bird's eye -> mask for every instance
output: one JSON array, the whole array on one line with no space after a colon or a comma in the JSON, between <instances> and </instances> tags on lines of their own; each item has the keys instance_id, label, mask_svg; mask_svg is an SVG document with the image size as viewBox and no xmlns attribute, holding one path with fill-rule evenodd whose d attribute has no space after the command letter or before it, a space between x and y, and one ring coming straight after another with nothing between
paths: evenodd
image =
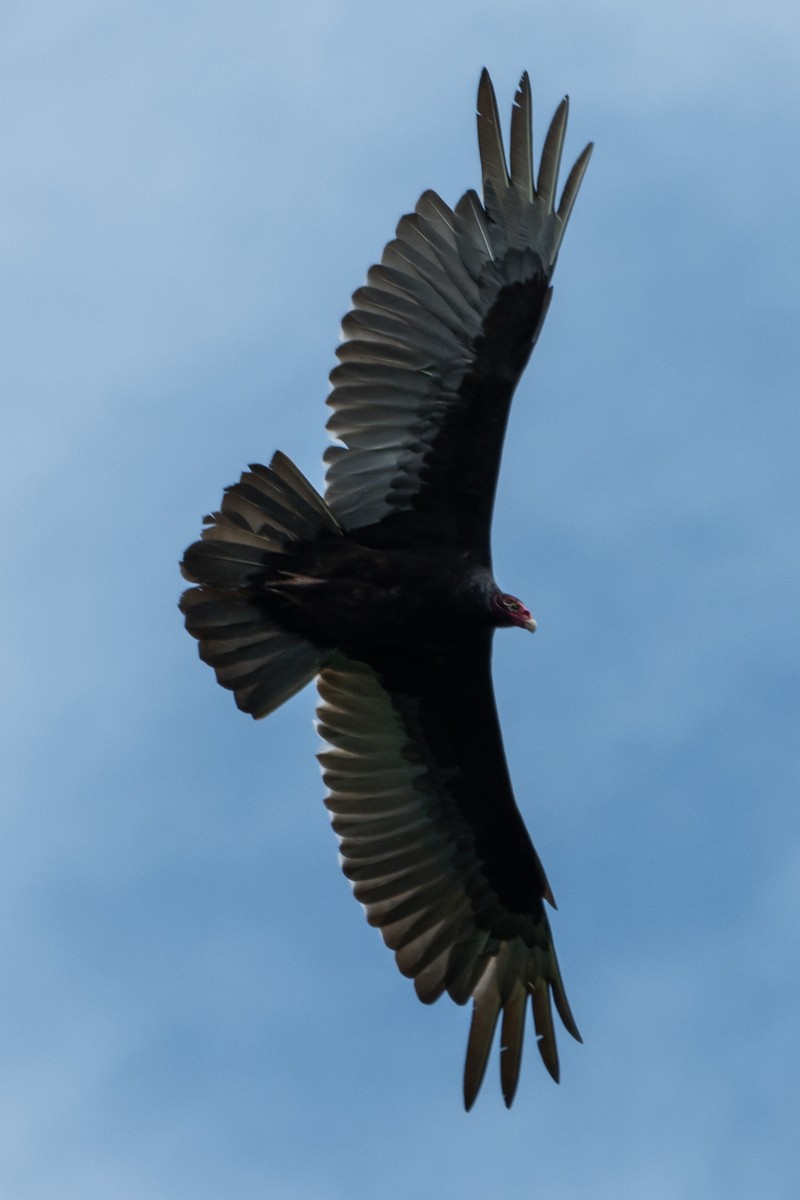
<instances>
[{"instance_id":1,"label":"bird's eye","mask_svg":"<svg viewBox=\"0 0 800 1200\"><path fill-rule=\"evenodd\" d=\"M502 603L508 612L516 612L520 611L521 606L519 602L510 597L503 597Z\"/></svg>"}]
</instances>

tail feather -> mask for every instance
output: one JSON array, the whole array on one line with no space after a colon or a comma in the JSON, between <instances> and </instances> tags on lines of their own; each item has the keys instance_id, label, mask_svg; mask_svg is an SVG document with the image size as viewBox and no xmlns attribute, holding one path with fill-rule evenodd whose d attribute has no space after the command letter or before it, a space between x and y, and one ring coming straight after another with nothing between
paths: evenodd
<instances>
[{"instance_id":1,"label":"tail feather","mask_svg":"<svg viewBox=\"0 0 800 1200\"><path fill-rule=\"evenodd\" d=\"M187 549L181 568L185 578L198 585L186 591L179 602L188 632L198 640L200 658L214 668L219 683L233 692L239 708L259 718L268 715L314 678L325 660L325 652L303 637L285 629L269 610L264 584L277 569L283 569L294 544L315 539L322 531L341 532L338 521L319 495L286 456L277 453L268 467L254 465L226 492L220 511L207 518L201 539Z\"/></svg>"},{"instance_id":2,"label":"tail feather","mask_svg":"<svg viewBox=\"0 0 800 1200\"><path fill-rule=\"evenodd\" d=\"M310 520L316 519L318 529L327 528L334 532L342 533L342 527L330 508L289 458L278 450L273 457L269 468L293 494L296 504L302 504L309 513ZM257 468L263 472L265 468Z\"/></svg>"},{"instance_id":3,"label":"tail feather","mask_svg":"<svg viewBox=\"0 0 800 1200\"><path fill-rule=\"evenodd\" d=\"M198 587L186 591L180 600L188 632L198 639L200 658L214 669L219 684L234 692L237 707L257 718L267 716L305 686L319 671L322 659L319 651L305 638L285 631L265 613L263 606L240 596L228 595Z\"/></svg>"}]
</instances>

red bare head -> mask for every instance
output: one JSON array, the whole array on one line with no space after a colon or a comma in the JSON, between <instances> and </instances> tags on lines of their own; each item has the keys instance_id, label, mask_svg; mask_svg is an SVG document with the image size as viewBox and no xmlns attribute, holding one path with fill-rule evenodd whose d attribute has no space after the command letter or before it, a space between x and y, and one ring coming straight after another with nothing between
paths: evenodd
<instances>
[{"instance_id":1,"label":"red bare head","mask_svg":"<svg viewBox=\"0 0 800 1200\"><path fill-rule=\"evenodd\" d=\"M536 622L531 613L519 599L510 594L495 592L492 597L491 604L496 624L502 626L518 626L533 632L537 629Z\"/></svg>"}]
</instances>

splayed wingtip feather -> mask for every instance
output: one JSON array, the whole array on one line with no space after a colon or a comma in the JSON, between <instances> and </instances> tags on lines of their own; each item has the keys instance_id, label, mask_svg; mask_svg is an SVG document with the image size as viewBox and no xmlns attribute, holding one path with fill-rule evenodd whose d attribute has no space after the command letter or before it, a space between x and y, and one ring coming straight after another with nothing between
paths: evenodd
<instances>
[{"instance_id":1,"label":"splayed wingtip feather","mask_svg":"<svg viewBox=\"0 0 800 1200\"><path fill-rule=\"evenodd\" d=\"M566 96L560 103L553 117L547 132L542 152L537 185L537 192L550 211L554 210L558 176L566 130L569 104Z\"/></svg>"},{"instance_id":2,"label":"splayed wingtip feather","mask_svg":"<svg viewBox=\"0 0 800 1200\"><path fill-rule=\"evenodd\" d=\"M510 154L510 172L512 184L521 191L529 203L533 201L534 189L532 103L530 83L528 73L524 71L515 95L511 119Z\"/></svg>"},{"instance_id":3,"label":"splayed wingtip feather","mask_svg":"<svg viewBox=\"0 0 800 1200\"><path fill-rule=\"evenodd\" d=\"M495 92L488 72L484 67L479 83L477 121L479 148L484 184L488 181L499 200L502 200L509 186L509 181Z\"/></svg>"}]
</instances>

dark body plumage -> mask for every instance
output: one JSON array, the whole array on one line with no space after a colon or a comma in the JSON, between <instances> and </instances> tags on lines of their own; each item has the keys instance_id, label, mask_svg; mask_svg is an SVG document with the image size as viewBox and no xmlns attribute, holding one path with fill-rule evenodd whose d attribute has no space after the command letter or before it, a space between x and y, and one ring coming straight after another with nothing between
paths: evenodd
<instances>
[{"instance_id":1,"label":"dark body plumage","mask_svg":"<svg viewBox=\"0 0 800 1200\"><path fill-rule=\"evenodd\" d=\"M553 894L515 803L496 714L490 671L492 635L498 626L536 627L524 605L499 590L492 576L489 527L510 400L545 317L558 249L590 152L587 146L570 173L558 209L554 199L568 106L562 102L546 136L537 184L533 178L529 81L523 75L513 109L509 177L491 83L484 71L477 98L484 201L468 191L453 211L433 192L425 193L354 297L331 380L332 434L324 501L283 454L241 476L183 559L183 573L195 585L181 598L188 631L242 710L264 717L317 675L320 694L319 731L329 746L320 757L345 875L423 1002L434 1002L445 990L457 1002L474 1001L464 1080L465 1104L471 1108L481 1082L498 1018L502 1014L501 1085L507 1105L514 1099L520 1065L526 1001L530 996L541 1057L555 1079L559 1074L550 996L570 1033L579 1036L564 993L545 907Z\"/></svg>"}]
</instances>

